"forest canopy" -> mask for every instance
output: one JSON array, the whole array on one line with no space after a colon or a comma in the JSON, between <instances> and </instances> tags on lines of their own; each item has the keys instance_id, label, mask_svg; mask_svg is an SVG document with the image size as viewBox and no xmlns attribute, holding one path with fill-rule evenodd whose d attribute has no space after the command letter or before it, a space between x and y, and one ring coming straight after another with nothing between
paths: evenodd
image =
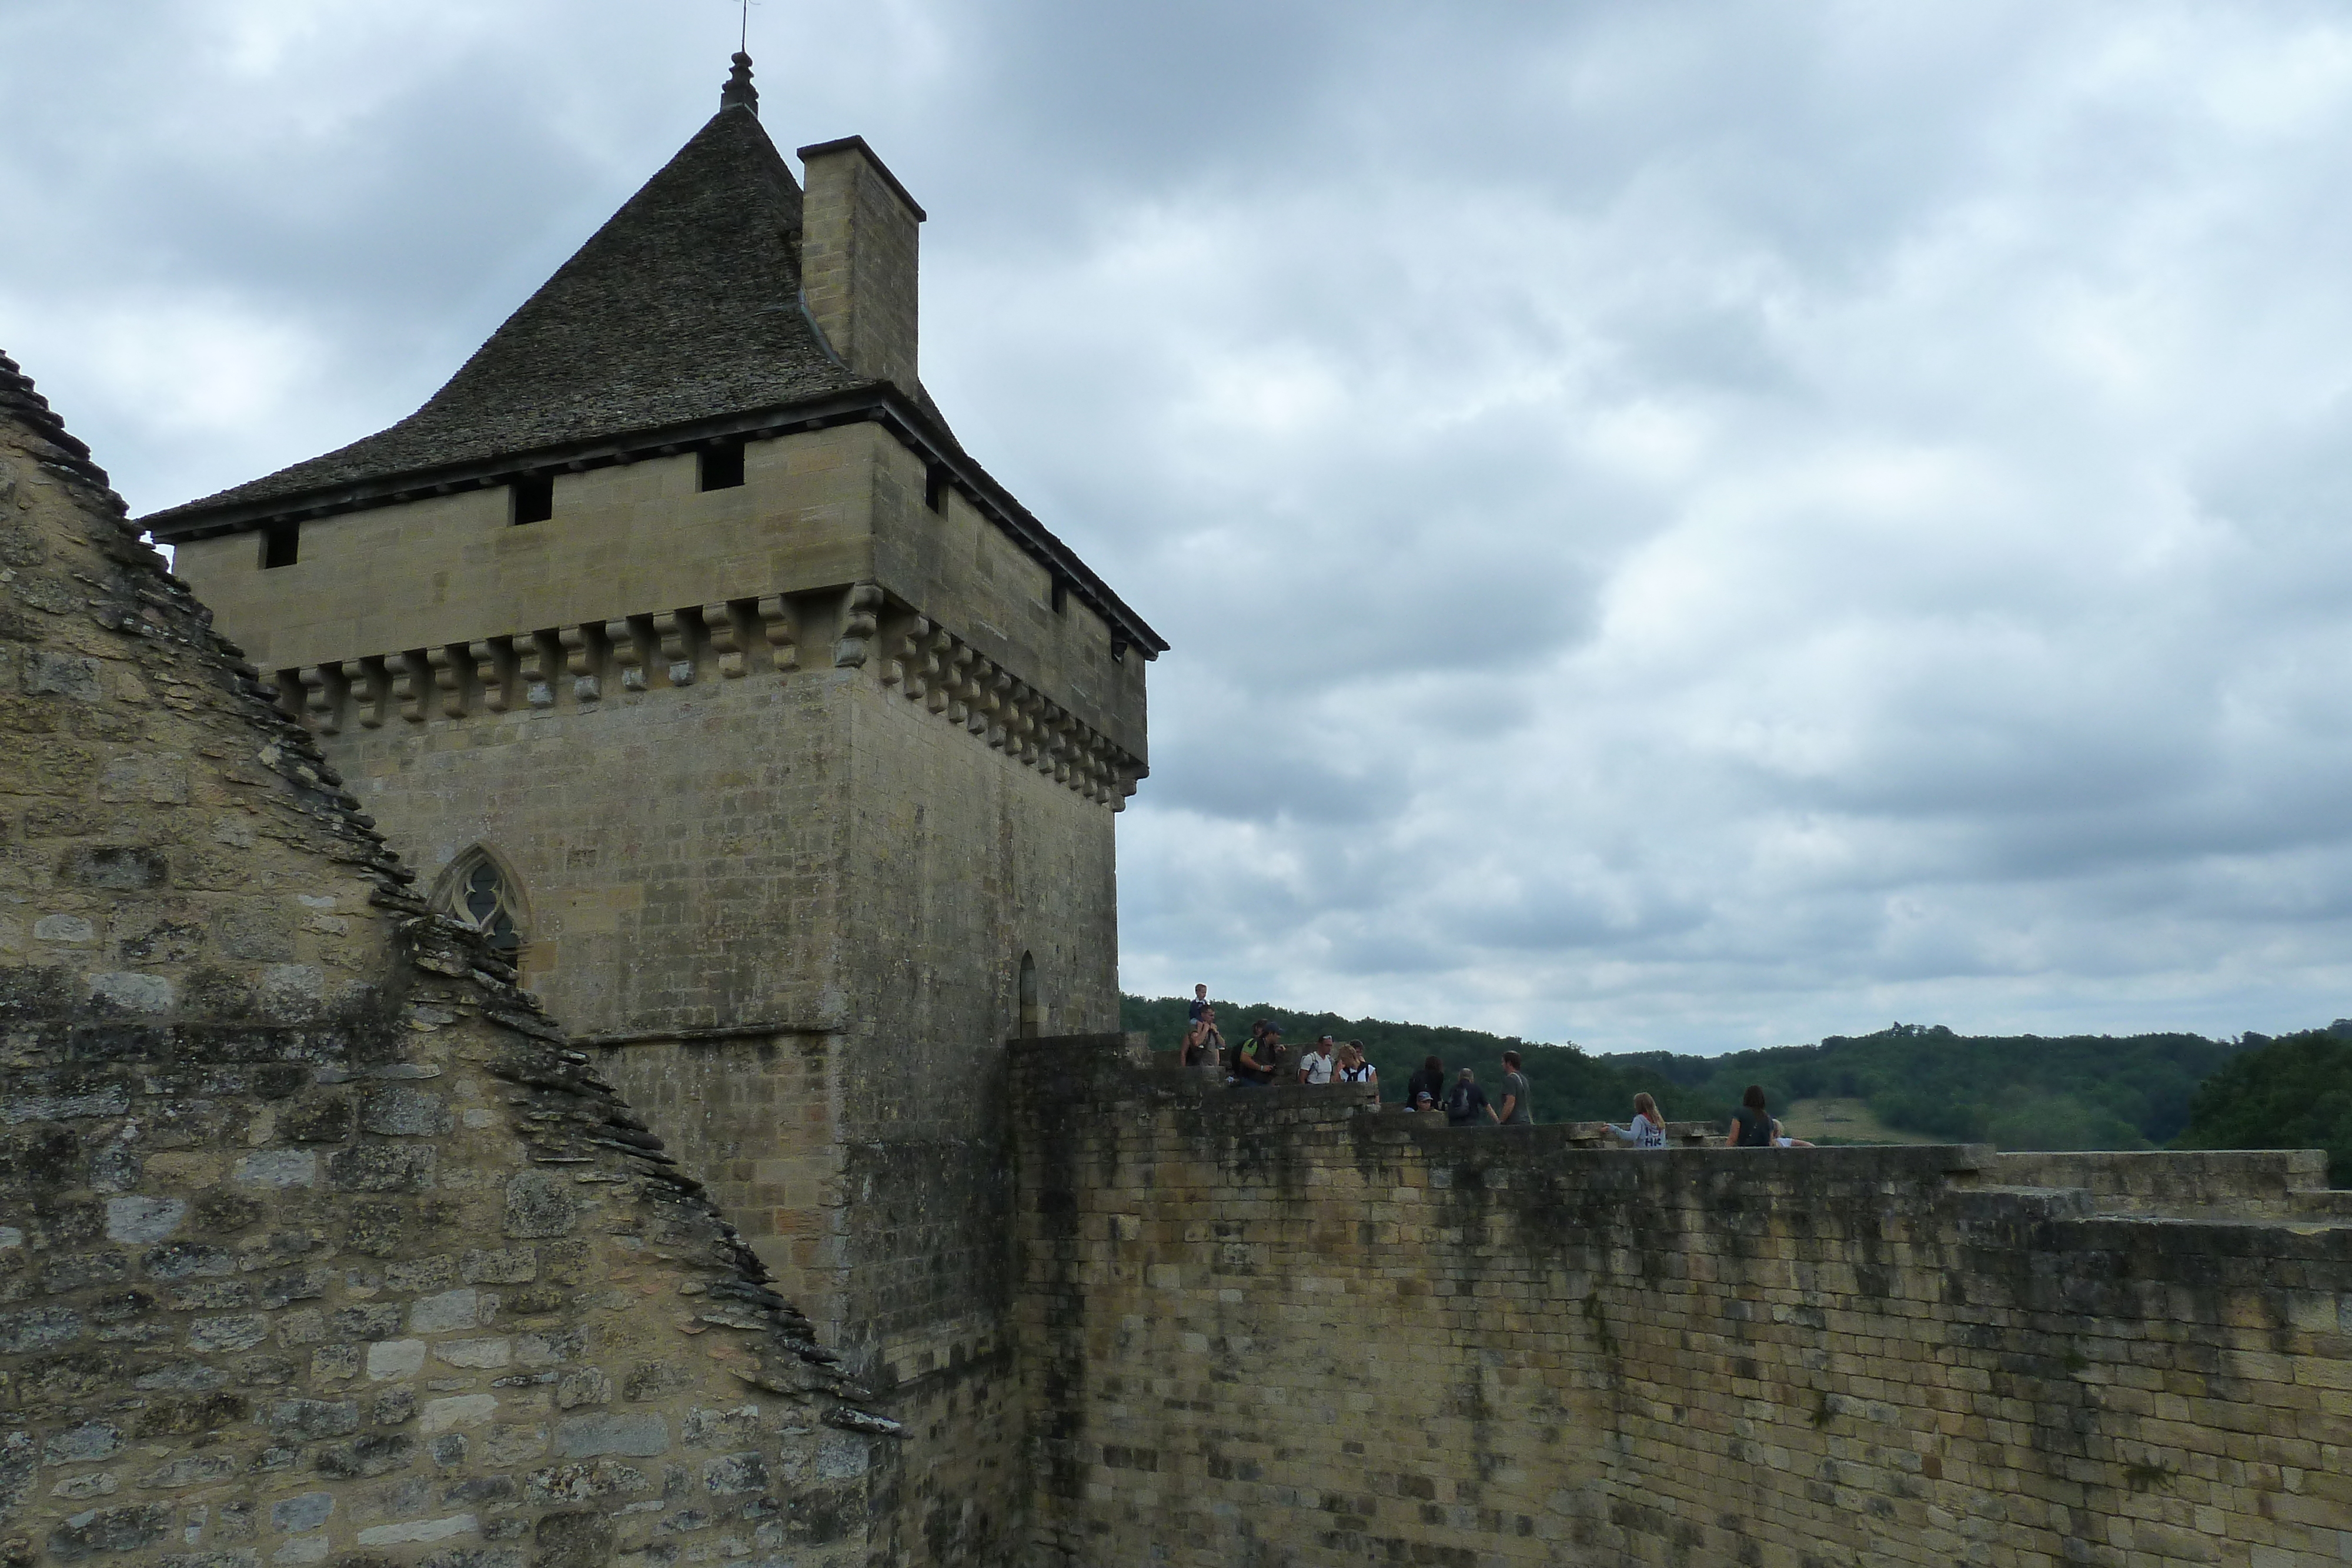
<instances>
[{"instance_id":1,"label":"forest canopy","mask_svg":"<svg viewBox=\"0 0 2352 1568\"><path fill-rule=\"evenodd\" d=\"M2308 1031L2257 1043L2222 1065L2192 1096L2189 1124L2175 1145L2187 1149L2321 1148L2328 1153L2330 1185L2352 1187L2352 1021L2341 1020L2328 1030Z\"/></svg>"}]
</instances>

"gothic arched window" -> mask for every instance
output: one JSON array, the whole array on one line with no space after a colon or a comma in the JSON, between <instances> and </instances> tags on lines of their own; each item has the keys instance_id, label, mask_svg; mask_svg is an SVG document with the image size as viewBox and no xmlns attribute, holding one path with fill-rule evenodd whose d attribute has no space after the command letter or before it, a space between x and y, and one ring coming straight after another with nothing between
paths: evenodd
<instances>
[{"instance_id":1,"label":"gothic arched window","mask_svg":"<svg viewBox=\"0 0 2352 1568\"><path fill-rule=\"evenodd\" d=\"M510 957L520 950L523 943L522 911L519 892L502 863L484 850L477 848L461 856L444 881L443 904L447 912L481 931L493 949Z\"/></svg>"}]
</instances>

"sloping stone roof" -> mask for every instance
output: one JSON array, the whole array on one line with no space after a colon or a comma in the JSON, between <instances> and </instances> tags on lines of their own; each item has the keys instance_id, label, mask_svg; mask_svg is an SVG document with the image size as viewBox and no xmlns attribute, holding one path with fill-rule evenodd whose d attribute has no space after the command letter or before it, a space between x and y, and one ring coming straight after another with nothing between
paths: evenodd
<instances>
[{"instance_id":1,"label":"sloping stone roof","mask_svg":"<svg viewBox=\"0 0 2352 1568\"><path fill-rule=\"evenodd\" d=\"M108 492L113 510L123 510L120 497L112 495L107 472L91 460L89 446L71 434L16 361L0 350L0 415L13 417L28 434L37 436L47 447L46 461L73 473Z\"/></svg>"},{"instance_id":2,"label":"sloping stone roof","mask_svg":"<svg viewBox=\"0 0 2352 1568\"><path fill-rule=\"evenodd\" d=\"M894 1553L895 1424L857 1407L866 1399L712 1203L472 929L433 911L304 729L124 518L121 500L13 361L0 362L0 874L16 902L0 967L0 1566L161 1547L205 1564L361 1559L363 1549L437 1542L447 1563L594 1565L670 1551L719 1561L782 1548L807 1568L845 1568Z\"/></svg>"},{"instance_id":3,"label":"sloping stone roof","mask_svg":"<svg viewBox=\"0 0 2352 1568\"><path fill-rule=\"evenodd\" d=\"M493 335L420 411L377 434L218 494L152 515L151 526L215 510L803 402L876 384L849 371L826 348L801 305L795 236L802 225L802 191L754 113L744 108L724 108Z\"/></svg>"}]
</instances>

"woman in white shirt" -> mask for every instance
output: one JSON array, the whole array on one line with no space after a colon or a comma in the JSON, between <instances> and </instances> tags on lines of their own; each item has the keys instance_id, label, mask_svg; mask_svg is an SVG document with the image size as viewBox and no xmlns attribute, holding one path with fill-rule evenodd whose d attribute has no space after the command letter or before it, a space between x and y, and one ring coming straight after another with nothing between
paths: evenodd
<instances>
[{"instance_id":1,"label":"woman in white shirt","mask_svg":"<svg viewBox=\"0 0 2352 1568\"><path fill-rule=\"evenodd\" d=\"M1663 1117L1652 1095L1642 1092L1634 1097L1634 1115L1630 1125L1625 1127L1604 1124L1609 1131L1622 1143L1639 1148L1664 1148L1666 1144Z\"/></svg>"}]
</instances>

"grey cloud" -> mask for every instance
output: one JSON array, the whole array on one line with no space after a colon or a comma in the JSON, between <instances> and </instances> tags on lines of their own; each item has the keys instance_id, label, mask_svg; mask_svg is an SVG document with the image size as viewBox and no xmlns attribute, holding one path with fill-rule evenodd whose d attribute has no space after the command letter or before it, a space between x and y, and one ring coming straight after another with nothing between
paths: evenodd
<instances>
[{"instance_id":1,"label":"grey cloud","mask_svg":"<svg viewBox=\"0 0 2352 1568\"><path fill-rule=\"evenodd\" d=\"M770 0L752 17L767 122L782 145L862 131L926 204L925 373L968 445L1177 643L1152 670L1154 772L1120 821L1125 979L1624 1047L1768 1045L1912 1019L1987 1029L2281 1028L2351 1012L2352 721L2352 471L2341 366L2352 356L2350 30L2315 7L1920 5L1362 4L828 7ZM0 87L13 106L0 203L23 216L0 260L0 332L142 507L163 505L348 441L405 413L701 120L732 44L730 7L361 3L334 10L243 3L0 11Z\"/></svg>"}]
</instances>

